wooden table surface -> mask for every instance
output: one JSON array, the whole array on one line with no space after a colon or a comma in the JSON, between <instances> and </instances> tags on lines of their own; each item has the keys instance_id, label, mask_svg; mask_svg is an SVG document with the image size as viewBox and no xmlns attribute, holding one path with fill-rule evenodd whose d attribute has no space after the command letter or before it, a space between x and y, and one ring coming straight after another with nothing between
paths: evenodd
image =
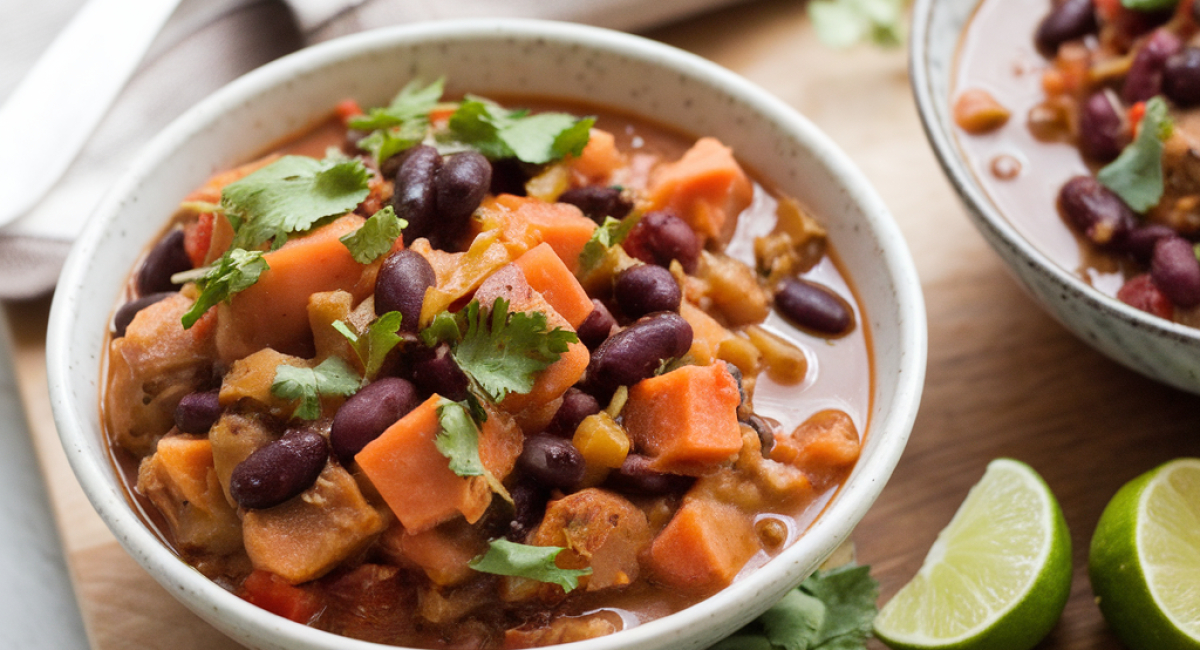
<instances>
[{"instance_id":1,"label":"wooden table surface","mask_svg":"<svg viewBox=\"0 0 1200 650\"><path fill-rule=\"evenodd\" d=\"M908 448L879 500L853 534L860 562L871 565L885 601L915 573L932 542L991 459L1004 455L1026 461L1041 473L1060 500L1073 536L1075 575L1071 598L1056 630L1038 647L1043 650L1110 650L1122 647L1106 627L1093 600L1085 568L1089 538L1105 503L1125 481L1169 459L1200 453L1200 399L1133 374L1074 339L1026 296L970 224L925 141L908 88L905 52L863 48L833 52L818 43L797 0L767 0L707 15L648 35L714 60L770 90L823 128L868 175L896 216L916 262L928 305L929 356L924 398ZM69 470L55 436L45 389L44 334L48 300L5 306L15 337L19 382L94 649L101 650L220 650L239 647L183 609L123 552L89 506Z\"/></svg>"}]
</instances>

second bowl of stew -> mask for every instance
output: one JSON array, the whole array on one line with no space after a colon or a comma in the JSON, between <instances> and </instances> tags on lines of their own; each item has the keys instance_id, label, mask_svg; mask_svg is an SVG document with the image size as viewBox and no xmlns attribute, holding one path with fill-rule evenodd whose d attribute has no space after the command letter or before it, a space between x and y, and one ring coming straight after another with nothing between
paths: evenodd
<instances>
[{"instance_id":1,"label":"second bowl of stew","mask_svg":"<svg viewBox=\"0 0 1200 650\"><path fill-rule=\"evenodd\" d=\"M636 37L565 24L506 21L444 23L369 33L307 50L239 79L159 135L103 206L72 256L55 300L49 363L57 421L74 470L101 515L135 558L197 614L243 643L260 648L504 648L579 643L579 647L701 647L743 625L796 585L846 538L885 483L905 443L919 400L925 354L923 305L911 261L885 207L841 154L807 122L762 90L703 60Z\"/></svg>"}]
</instances>

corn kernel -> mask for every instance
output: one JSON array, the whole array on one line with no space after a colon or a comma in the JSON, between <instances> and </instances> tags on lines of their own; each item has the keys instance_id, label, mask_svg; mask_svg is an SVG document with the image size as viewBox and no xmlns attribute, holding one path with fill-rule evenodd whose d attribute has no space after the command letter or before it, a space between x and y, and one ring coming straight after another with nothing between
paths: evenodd
<instances>
[{"instance_id":1,"label":"corn kernel","mask_svg":"<svg viewBox=\"0 0 1200 650\"><path fill-rule=\"evenodd\" d=\"M807 372L807 359L802 351L791 343L757 326L746 327L745 332L754 346L762 353L766 368L767 376L775 382L786 385L794 385L803 381Z\"/></svg>"},{"instance_id":2,"label":"corn kernel","mask_svg":"<svg viewBox=\"0 0 1200 650\"><path fill-rule=\"evenodd\" d=\"M582 421L576 430L572 441L575 447L579 449L589 467L619 468L630 451L630 441L623 428L605 412L589 415Z\"/></svg>"}]
</instances>

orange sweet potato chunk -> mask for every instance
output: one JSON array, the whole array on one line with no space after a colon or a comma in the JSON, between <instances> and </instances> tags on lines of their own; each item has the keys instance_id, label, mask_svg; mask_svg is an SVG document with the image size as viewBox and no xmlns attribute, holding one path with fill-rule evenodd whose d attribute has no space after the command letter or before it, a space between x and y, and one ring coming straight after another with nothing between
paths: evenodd
<instances>
[{"instance_id":1,"label":"orange sweet potato chunk","mask_svg":"<svg viewBox=\"0 0 1200 650\"><path fill-rule=\"evenodd\" d=\"M589 141L579 156L569 159L568 164L576 181L580 185L592 185L606 183L611 179L613 172L624 165L624 158L616 146L614 136L609 132L594 128L590 130Z\"/></svg>"},{"instance_id":2,"label":"orange sweet potato chunk","mask_svg":"<svg viewBox=\"0 0 1200 650\"><path fill-rule=\"evenodd\" d=\"M749 517L733 506L719 502L705 499L692 499L685 502L667 525L653 541L648 554L648 560L654 576L658 581L686 592L708 594L728 585L746 563L759 549L759 541Z\"/></svg>"},{"instance_id":3,"label":"orange sweet potato chunk","mask_svg":"<svg viewBox=\"0 0 1200 650\"><path fill-rule=\"evenodd\" d=\"M468 527L462 519L418 533L408 533L399 526L394 527L385 533L383 546L399 556L402 560L415 565L421 569L435 585L446 587L462 583L476 573L467 564L474 558L487 551L487 544L474 529Z\"/></svg>"},{"instance_id":4,"label":"orange sweet potato chunk","mask_svg":"<svg viewBox=\"0 0 1200 650\"><path fill-rule=\"evenodd\" d=\"M713 137L700 138L678 161L661 166L652 176L649 191L650 210L671 210L687 221L697 233L706 238L722 239L731 234L735 218L750 204L753 194L753 187L748 177L734 158L731 150Z\"/></svg>"},{"instance_id":5,"label":"orange sweet potato chunk","mask_svg":"<svg viewBox=\"0 0 1200 650\"><path fill-rule=\"evenodd\" d=\"M669 473L700 475L712 470L714 465L728 459L742 448L742 437L736 413L740 398L736 383L723 361L706 366L685 366L659 376L646 379L636 384L630 389L628 401L623 411L625 427L636 449L652 457L652 469Z\"/></svg>"},{"instance_id":6,"label":"orange sweet potato chunk","mask_svg":"<svg viewBox=\"0 0 1200 650\"><path fill-rule=\"evenodd\" d=\"M484 230L498 229L502 240L513 250L514 257L544 242L549 245L572 273L577 270L579 257L598 224L585 216L576 206L564 203L550 203L533 198L503 194L491 199L486 199L480 209L481 225Z\"/></svg>"},{"instance_id":7,"label":"orange sweet potato chunk","mask_svg":"<svg viewBox=\"0 0 1200 650\"><path fill-rule=\"evenodd\" d=\"M522 270L529 285L543 296L550 305L576 330L594 308L592 301L575 276L547 243L542 242L515 260L515 264Z\"/></svg>"},{"instance_id":8,"label":"orange sweet potato chunk","mask_svg":"<svg viewBox=\"0 0 1200 650\"><path fill-rule=\"evenodd\" d=\"M347 215L304 236L292 239L277 250L263 256L270 268L261 275L257 283L218 306L217 348L221 359L229 363L265 347L296 356L309 357L313 351L313 341L307 310L309 298L314 293L341 290L350 292L356 302L366 297L374 287L363 279L368 267L356 262L339 238L359 228L365 220L356 215Z\"/></svg>"},{"instance_id":9,"label":"orange sweet potato chunk","mask_svg":"<svg viewBox=\"0 0 1200 650\"><path fill-rule=\"evenodd\" d=\"M854 466L860 454L861 444L857 430L851 418L843 411L831 409L818 412L800 425L789 435L776 437L775 445L770 452L770 458L775 461L789 464L801 469L817 489L823 489L842 481Z\"/></svg>"},{"instance_id":10,"label":"orange sweet potato chunk","mask_svg":"<svg viewBox=\"0 0 1200 650\"><path fill-rule=\"evenodd\" d=\"M395 423L354 457L364 473L407 531L413 534L428 530L460 513L472 524L483 514L491 500L491 492L482 477L460 477L449 468L449 460L436 448L435 439L441 429L436 409L442 398L436 394Z\"/></svg>"}]
</instances>

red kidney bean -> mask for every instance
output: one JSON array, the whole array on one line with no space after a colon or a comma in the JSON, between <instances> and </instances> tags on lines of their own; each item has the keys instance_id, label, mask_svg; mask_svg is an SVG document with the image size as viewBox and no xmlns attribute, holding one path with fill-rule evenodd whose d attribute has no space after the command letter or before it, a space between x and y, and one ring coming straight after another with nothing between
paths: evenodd
<instances>
[{"instance_id":1,"label":"red kidney bean","mask_svg":"<svg viewBox=\"0 0 1200 650\"><path fill-rule=\"evenodd\" d=\"M606 486L618 492L652 496L680 493L687 490L694 481L693 477L659 472L650 468L651 460L641 454L629 453L620 467L610 472L605 482Z\"/></svg>"},{"instance_id":2,"label":"red kidney bean","mask_svg":"<svg viewBox=\"0 0 1200 650\"><path fill-rule=\"evenodd\" d=\"M180 431L190 434L206 434L221 416L222 411L219 401L219 391L214 391L195 392L185 395L180 401L175 410L174 417L175 425Z\"/></svg>"},{"instance_id":3,"label":"red kidney bean","mask_svg":"<svg viewBox=\"0 0 1200 650\"><path fill-rule=\"evenodd\" d=\"M119 308L114 315L112 325L115 338L124 337L129 325L138 312L147 307L175 294L175 291L147 294L126 303Z\"/></svg>"},{"instance_id":4,"label":"red kidney bean","mask_svg":"<svg viewBox=\"0 0 1200 650\"><path fill-rule=\"evenodd\" d=\"M467 398L468 379L451 356L448 345L440 344L429 356L416 361L412 367L414 383L427 393L435 393L452 400L459 401Z\"/></svg>"},{"instance_id":5,"label":"red kidney bean","mask_svg":"<svg viewBox=\"0 0 1200 650\"><path fill-rule=\"evenodd\" d=\"M691 273L695 271L703 244L700 238L686 221L672 213L664 211L653 211L645 214L632 229L621 245L629 255L647 263L667 267L673 259L678 259L685 272Z\"/></svg>"},{"instance_id":6,"label":"red kidney bean","mask_svg":"<svg viewBox=\"0 0 1200 650\"><path fill-rule=\"evenodd\" d=\"M589 350L593 350L609 337L617 324L616 320L602 301L592 298L594 309L585 319L577 330L577 335Z\"/></svg>"},{"instance_id":7,"label":"red kidney bean","mask_svg":"<svg viewBox=\"0 0 1200 650\"><path fill-rule=\"evenodd\" d=\"M431 244L439 248L446 248L458 241L467 228L471 216L486 195L491 183L492 168L487 159L479 152L469 151L452 155L445 158L435 180L436 202L438 224L431 236Z\"/></svg>"},{"instance_id":8,"label":"red kidney bean","mask_svg":"<svg viewBox=\"0 0 1200 650\"><path fill-rule=\"evenodd\" d=\"M1182 107L1189 107L1200 104L1200 48L1194 47L1187 47L1168 58L1163 71L1162 86L1164 94L1176 104ZM1200 6L1194 3L1193 7Z\"/></svg>"},{"instance_id":9,"label":"red kidney bean","mask_svg":"<svg viewBox=\"0 0 1200 650\"><path fill-rule=\"evenodd\" d=\"M585 186L567 190L558 197L559 202L571 204L579 208L584 214L597 223L603 223L606 217L622 219L629 214L633 207L633 203L623 197L620 189L615 187L595 186Z\"/></svg>"},{"instance_id":10,"label":"red kidney bean","mask_svg":"<svg viewBox=\"0 0 1200 650\"><path fill-rule=\"evenodd\" d=\"M775 294L775 308L786 318L794 324L802 328L829 335L840 335L849 332L854 326L853 314L846 302L830 290L818 284L797 278L786 278L779 286Z\"/></svg>"},{"instance_id":11,"label":"red kidney bean","mask_svg":"<svg viewBox=\"0 0 1200 650\"><path fill-rule=\"evenodd\" d=\"M653 375L663 361L682 356L691 346L693 334L690 324L675 312L660 312L642 318L623 330L613 335L597 348L591 357L587 372L586 389L601 401L605 401L620 386L630 386Z\"/></svg>"},{"instance_id":12,"label":"red kidney bean","mask_svg":"<svg viewBox=\"0 0 1200 650\"><path fill-rule=\"evenodd\" d=\"M328 456L328 448L325 438L312 429L291 429L280 438L258 449L235 467L230 480L230 494L239 505L248 509L264 509L280 504L300 494L313 485L324 467Z\"/></svg>"},{"instance_id":13,"label":"red kidney bean","mask_svg":"<svg viewBox=\"0 0 1200 650\"><path fill-rule=\"evenodd\" d=\"M394 377L385 377L372 382L348 399L338 410L333 418L329 440L335 454L343 466L350 466L355 455L369 443L377 438L389 427L421 404L416 388L407 380Z\"/></svg>"},{"instance_id":14,"label":"red kidney bean","mask_svg":"<svg viewBox=\"0 0 1200 650\"><path fill-rule=\"evenodd\" d=\"M1129 279L1117 292L1117 298L1123 302L1148 313L1170 320L1173 314L1174 309L1170 301L1155 284L1149 274L1142 274Z\"/></svg>"},{"instance_id":15,"label":"red kidney bean","mask_svg":"<svg viewBox=\"0 0 1200 650\"><path fill-rule=\"evenodd\" d=\"M491 177L491 182L489 190L491 194L509 194L517 196L526 196L525 184L530 177L518 160L512 158L508 159L496 160L491 161L492 172Z\"/></svg>"},{"instance_id":16,"label":"red kidney bean","mask_svg":"<svg viewBox=\"0 0 1200 650\"><path fill-rule=\"evenodd\" d=\"M1039 50L1048 57L1052 57L1062 43L1096 32L1098 28L1093 0L1066 0L1056 4L1038 26L1035 35L1035 42Z\"/></svg>"},{"instance_id":17,"label":"red kidney bean","mask_svg":"<svg viewBox=\"0 0 1200 650\"><path fill-rule=\"evenodd\" d=\"M141 295L163 292L176 292L181 287L171 282L172 275L192 269L192 263L184 247L184 231L177 228L168 233L156 243L147 256L138 272L136 279L137 292Z\"/></svg>"},{"instance_id":18,"label":"red kidney bean","mask_svg":"<svg viewBox=\"0 0 1200 650\"><path fill-rule=\"evenodd\" d=\"M575 488L582 481L587 464L580 451L568 440L544 433L526 437L522 452L518 458L517 465L525 474L544 486L568 490Z\"/></svg>"},{"instance_id":19,"label":"red kidney bean","mask_svg":"<svg viewBox=\"0 0 1200 650\"><path fill-rule=\"evenodd\" d=\"M1129 104L1148 100L1159 93L1162 87L1164 69L1168 58L1180 51L1182 44L1179 38L1168 29L1157 29L1136 53L1122 87L1122 99Z\"/></svg>"},{"instance_id":20,"label":"red kidney bean","mask_svg":"<svg viewBox=\"0 0 1200 650\"><path fill-rule=\"evenodd\" d=\"M513 501L513 518L508 527L505 537L511 541L519 543L525 542L528 536L540 523L544 516L546 505L548 501L548 494L546 489L529 479L524 479L518 481L509 491Z\"/></svg>"},{"instance_id":21,"label":"red kidney bean","mask_svg":"<svg viewBox=\"0 0 1200 650\"><path fill-rule=\"evenodd\" d=\"M1132 229L1137 226L1137 218L1133 211L1116 195L1090 176L1076 176L1066 182L1059 192L1059 205L1068 222L1091 242L1101 247L1119 247Z\"/></svg>"},{"instance_id":22,"label":"red kidney bean","mask_svg":"<svg viewBox=\"0 0 1200 650\"><path fill-rule=\"evenodd\" d=\"M1130 253L1143 263L1148 263L1152 256L1155 244L1162 238L1176 236L1175 230L1168 226L1161 224L1148 224L1143 226L1138 226L1131 229L1119 245L1119 250Z\"/></svg>"},{"instance_id":23,"label":"red kidney bean","mask_svg":"<svg viewBox=\"0 0 1200 650\"><path fill-rule=\"evenodd\" d=\"M682 292L677 281L670 271L660 266L646 264L627 268L619 273L614 282L614 297L621 311L630 318L638 318L647 314L661 311L670 312L678 311L682 298Z\"/></svg>"},{"instance_id":24,"label":"red kidney bean","mask_svg":"<svg viewBox=\"0 0 1200 650\"><path fill-rule=\"evenodd\" d=\"M426 291L430 287L436 286L436 276L432 267L424 256L410 249L405 249L391 253L385 260L377 274L374 292L376 314L383 314L393 311L401 312L401 331L416 333L419 328L420 316Z\"/></svg>"},{"instance_id":25,"label":"red kidney bean","mask_svg":"<svg viewBox=\"0 0 1200 650\"><path fill-rule=\"evenodd\" d=\"M435 148L427 145L418 145L405 152L394 177L395 183L392 204L397 215L408 222L403 232L406 243L421 237L428 237L436 231L439 225L436 210L436 194L435 183L438 171L442 164L442 158Z\"/></svg>"},{"instance_id":26,"label":"red kidney bean","mask_svg":"<svg viewBox=\"0 0 1200 650\"><path fill-rule=\"evenodd\" d=\"M1197 259L1192 243L1181 237L1175 236L1161 239L1155 244L1151 261L1150 275L1154 283L1173 304L1185 308L1189 308L1200 304L1200 263Z\"/></svg>"},{"instance_id":27,"label":"red kidney bean","mask_svg":"<svg viewBox=\"0 0 1200 650\"><path fill-rule=\"evenodd\" d=\"M1079 146L1084 155L1099 162L1109 162L1118 156L1130 139L1123 108L1119 104L1119 100L1111 91L1103 90L1091 95L1082 106L1079 118Z\"/></svg>"},{"instance_id":28,"label":"red kidney bean","mask_svg":"<svg viewBox=\"0 0 1200 650\"><path fill-rule=\"evenodd\" d=\"M564 393L562 403L547 426L546 432L552 435L568 438L572 437L581 422L587 417L600 411L601 407L598 401L592 396L572 386Z\"/></svg>"}]
</instances>

